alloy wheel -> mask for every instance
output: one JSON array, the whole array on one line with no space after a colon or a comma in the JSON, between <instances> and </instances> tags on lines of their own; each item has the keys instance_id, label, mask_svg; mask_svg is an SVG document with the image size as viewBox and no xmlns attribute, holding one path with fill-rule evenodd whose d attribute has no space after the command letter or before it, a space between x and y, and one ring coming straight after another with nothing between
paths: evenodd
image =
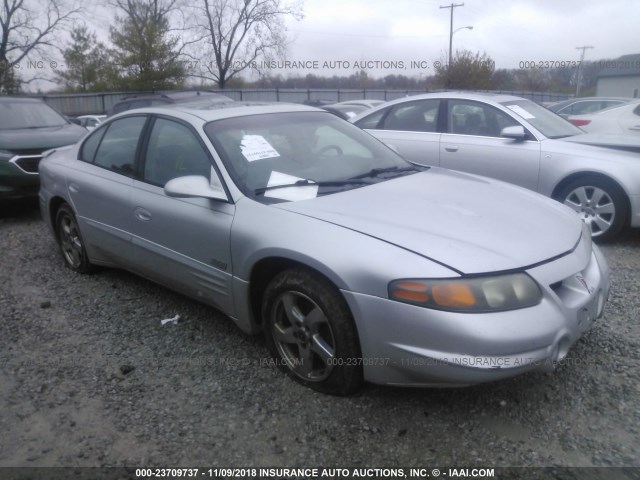
<instances>
[{"instance_id":1,"label":"alloy wheel","mask_svg":"<svg viewBox=\"0 0 640 480\"><path fill-rule=\"evenodd\" d=\"M293 291L286 291L277 298L273 305L272 334L276 348L291 371L304 380L315 382L320 382L326 379L331 373L334 367L335 351L335 339L329 322L324 312L311 298L299 292Z\"/></svg>"}]
</instances>

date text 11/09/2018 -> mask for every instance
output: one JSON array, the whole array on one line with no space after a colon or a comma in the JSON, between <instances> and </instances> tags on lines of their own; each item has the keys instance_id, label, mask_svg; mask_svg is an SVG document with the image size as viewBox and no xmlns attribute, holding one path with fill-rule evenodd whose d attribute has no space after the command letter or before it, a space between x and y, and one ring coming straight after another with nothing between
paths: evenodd
<instances>
[{"instance_id":1,"label":"date text 11/09/2018","mask_svg":"<svg viewBox=\"0 0 640 480\"><path fill-rule=\"evenodd\" d=\"M207 469L193 468L165 468L147 469L136 469L135 473L138 478L257 478L391 478L437 478L442 476L446 477L491 478L495 477L495 470L491 468L449 468L441 470L437 468L305 468L211 468Z\"/></svg>"}]
</instances>

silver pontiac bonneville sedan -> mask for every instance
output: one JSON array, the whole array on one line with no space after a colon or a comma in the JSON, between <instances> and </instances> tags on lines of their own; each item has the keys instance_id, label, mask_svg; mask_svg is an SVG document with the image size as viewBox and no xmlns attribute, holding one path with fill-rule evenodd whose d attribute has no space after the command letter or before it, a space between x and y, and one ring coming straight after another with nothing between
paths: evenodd
<instances>
[{"instance_id":1,"label":"silver pontiac bonneville sedan","mask_svg":"<svg viewBox=\"0 0 640 480\"><path fill-rule=\"evenodd\" d=\"M584 223L568 207L522 188L473 175L410 164L369 134L327 112L297 105L227 105L135 109L108 120L77 145L52 151L41 163L41 208L69 267L82 274L98 264L131 271L222 310L246 333L263 332L276 363L296 381L332 395L356 392L364 381L394 385L465 385L506 378L528 371L550 370L602 313L609 291L609 268Z\"/></svg>"}]
</instances>

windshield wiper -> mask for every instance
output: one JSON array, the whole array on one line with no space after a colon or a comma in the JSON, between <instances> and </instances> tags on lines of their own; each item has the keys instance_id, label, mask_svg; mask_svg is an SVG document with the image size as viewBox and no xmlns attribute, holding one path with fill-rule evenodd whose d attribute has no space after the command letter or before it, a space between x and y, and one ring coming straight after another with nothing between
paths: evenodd
<instances>
[{"instance_id":1,"label":"windshield wiper","mask_svg":"<svg viewBox=\"0 0 640 480\"><path fill-rule=\"evenodd\" d=\"M402 167L395 166L380 168L374 168L367 172L362 174L351 177L351 180L355 179L359 179L369 177L373 178L378 176L384 173L401 173L411 171L421 171L421 168L416 165L408 165L410 166Z\"/></svg>"},{"instance_id":2,"label":"windshield wiper","mask_svg":"<svg viewBox=\"0 0 640 480\"><path fill-rule=\"evenodd\" d=\"M254 194L258 195L270 190L277 189L295 187L313 186L324 187L337 187L357 184L362 185L371 184L363 180L355 179L355 177L351 179L331 181L320 181L318 182L305 179L302 179L292 183L267 186L255 189Z\"/></svg>"}]
</instances>

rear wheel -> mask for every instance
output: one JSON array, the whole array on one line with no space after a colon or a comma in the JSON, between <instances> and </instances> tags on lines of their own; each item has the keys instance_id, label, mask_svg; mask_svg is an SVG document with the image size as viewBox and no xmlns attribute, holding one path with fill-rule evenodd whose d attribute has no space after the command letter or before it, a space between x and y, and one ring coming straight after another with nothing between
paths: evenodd
<instances>
[{"instance_id":1,"label":"rear wheel","mask_svg":"<svg viewBox=\"0 0 640 480\"><path fill-rule=\"evenodd\" d=\"M63 204L59 209L56 216L56 232L63 257L67 266L78 273L88 273L92 267L89 261L75 216L72 210L67 204Z\"/></svg>"},{"instance_id":2,"label":"rear wheel","mask_svg":"<svg viewBox=\"0 0 640 480\"><path fill-rule=\"evenodd\" d=\"M363 382L361 355L357 332L352 316L344 299L333 285L319 275L301 268L296 268L279 273L269 284L263 297L262 308L266 343L279 368L297 381L318 391L336 395L349 395L358 390Z\"/></svg>"},{"instance_id":3,"label":"rear wheel","mask_svg":"<svg viewBox=\"0 0 640 480\"><path fill-rule=\"evenodd\" d=\"M597 177L584 177L573 181L563 188L558 195L558 200L576 211L582 220L590 226L593 238L600 241L605 241L611 239L620 231L627 217L628 207L624 193L619 186L610 180Z\"/></svg>"}]
</instances>

